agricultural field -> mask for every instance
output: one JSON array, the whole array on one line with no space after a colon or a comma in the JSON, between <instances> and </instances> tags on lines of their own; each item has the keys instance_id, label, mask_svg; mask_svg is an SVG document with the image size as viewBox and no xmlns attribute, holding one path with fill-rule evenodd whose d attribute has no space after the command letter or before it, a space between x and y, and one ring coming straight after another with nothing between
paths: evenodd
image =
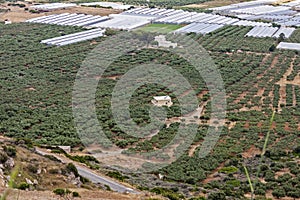
<instances>
[{"instance_id":1,"label":"agricultural field","mask_svg":"<svg viewBox=\"0 0 300 200\"><path fill-rule=\"evenodd\" d=\"M153 32L165 34L172 32L182 27L181 25L177 25L163 24L150 24L148 25L140 28L137 30L148 32Z\"/></svg>"},{"instance_id":2,"label":"agricultural field","mask_svg":"<svg viewBox=\"0 0 300 200\"><path fill-rule=\"evenodd\" d=\"M300 199L300 134L300 95L299 81L300 57L297 51L281 51L274 48L281 39L244 37L250 31L251 27L226 26L206 35L188 34L207 50L221 74L226 89L227 113L225 125L221 127L215 126L222 131L217 144L207 157L202 158L198 156L210 123L211 106L212 98L203 79L192 65L182 58L168 51L157 48L148 48L134 51L120 57L112 63L100 78L96 93L96 108L97 116L106 136L119 148L123 149L126 154L150 152L161 148L170 142L178 130L179 122L175 120L182 115L179 102L175 94L167 88L157 84L148 84L138 88L132 96L129 107L131 116L138 125L145 126L150 123L149 111L151 107L152 96L168 95L172 97L174 105L166 109L170 124L162 128L154 137L147 139L133 137L121 130L113 117L111 106L112 92L119 79L138 64L162 64L170 66L184 76L189 82L197 95L199 103L203 108L200 118L194 119L199 125L191 146L173 163L154 172L137 175L128 170L121 170L110 175L135 186L142 191L149 191L174 200L195 197L202 199L244 199L254 193L258 199L273 199L282 197ZM85 148L76 131L72 109L72 97L73 87L77 72L88 53L104 40L109 40L110 36L60 47L47 46L39 41L85 30L78 27L21 23L8 25L0 24L0 95L0 133L9 137L30 139L37 145L68 145L79 148ZM153 24L139 29L136 33L138 38L140 31L145 31L148 40L161 33L168 33L181 27L176 25ZM299 42L299 29L286 41ZM156 1L152 3L169 6L170 1ZM249 178L253 182L254 192L250 189ZM181 5L180 1L172 1L171 5ZM162 174L163 178L159 179L157 174ZM195 1L185 1L185 3L195 3ZM102 164L100 168L109 167Z\"/></svg>"}]
</instances>

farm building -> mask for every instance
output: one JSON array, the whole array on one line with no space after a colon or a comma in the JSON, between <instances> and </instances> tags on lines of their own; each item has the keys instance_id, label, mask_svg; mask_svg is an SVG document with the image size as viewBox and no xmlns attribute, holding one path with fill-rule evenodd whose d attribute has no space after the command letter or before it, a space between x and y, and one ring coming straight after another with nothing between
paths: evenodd
<instances>
[{"instance_id":1,"label":"farm building","mask_svg":"<svg viewBox=\"0 0 300 200\"><path fill-rule=\"evenodd\" d=\"M7 19L3 22L6 24L10 24L13 23L9 20Z\"/></svg>"},{"instance_id":2,"label":"farm building","mask_svg":"<svg viewBox=\"0 0 300 200\"><path fill-rule=\"evenodd\" d=\"M59 148L63 150L67 153L71 153L71 146L58 146Z\"/></svg>"},{"instance_id":3,"label":"farm building","mask_svg":"<svg viewBox=\"0 0 300 200\"><path fill-rule=\"evenodd\" d=\"M154 97L153 98L152 103L157 106L167 106L169 107L173 105L172 101L170 96L156 96Z\"/></svg>"}]
</instances>

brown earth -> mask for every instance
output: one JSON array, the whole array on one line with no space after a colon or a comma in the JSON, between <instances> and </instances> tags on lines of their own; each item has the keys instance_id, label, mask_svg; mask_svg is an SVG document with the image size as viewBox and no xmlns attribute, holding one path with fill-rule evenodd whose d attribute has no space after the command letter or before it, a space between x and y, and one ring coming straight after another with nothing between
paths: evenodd
<instances>
[{"instance_id":1,"label":"brown earth","mask_svg":"<svg viewBox=\"0 0 300 200\"><path fill-rule=\"evenodd\" d=\"M210 175L208 175L206 179L201 182L204 184L206 184L211 182L212 181L218 180L220 179L219 177L215 177L215 176L219 171L220 170L224 167L225 163L221 163L223 164L219 164L221 165L213 171Z\"/></svg>"},{"instance_id":2,"label":"brown earth","mask_svg":"<svg viewBox=\"0 0 300 200\"><path fill-rule=\"evenodd\" d=\"M275 83L279 85L280 85L280 90L279 92L280 96L279 103L278 107L280 107L280 104L286 104L286 85L290 84L293 85L300 85L300 75L298 74L295 78L294 80L290 81L287 80L287 77L293 72L294 68L294 63L296 59L296 55L292 60L291 64L290 62L290 67L285 73L279 82ZM294 93L293 96L293 104L296 104L296 101Z\"/></svg>"},{"instance_id":3,"label":"brown earth","mask_svg":"<svg viewBox=\"0 0 300 200\"><path fill-rule=\"evenodd\" d=\"M234 128L237 123L238 122L230 122L228 126L228 128L229 130L233 128Z\"/></svg>"},{"instance_id":4,"label":"brown earth","mask_svg":"<svg viewBox=\"0 0 300 200\"><path fill-rule=\"evenodd\" d=\"M248 93L248 91L244 91L243 93L239 95L240 96L236 98L238 99L235 99L233 103L236 104L238 104L241 100L245 98L245 97Z\"/></svg>"},{"instance_id":5,"label":"brown earth","mask_svg":"<svg viewBox=\"0 0 300 200\"><path fill-rule=\"evenodd\" d=\"M200 141L195 144L191 145L189 152L189 157L192 157L194 154L197 148L201 145L203 141Z\"/></svg>"},{"instance_id":6,"label":"brown earth","mask_svg":"<svg viewBox=\"0 0 300 200\"><path fill-rule=\"evenodd\" d=\"M251 148L246 151L242 153L242 157L245 158L251 158L255 156L256 155L257 155L261 154L261 150L257 148L253 145L252 144Z\"/></svg>"},{"instance_id":7,"label":"brown earth","mask_svg":"<svg viewBox=\"0 0 300 200\"><path fill-rule=\"evenodd\" d=\"M275 173L275 177L276 179L280 176L284 175L285 174L289 174L293 177L294 177L296 176L290 173L290 169L288 168L284 168L279 171Z\"/></svg>"},{"instance_id":8,"label":"brown earth","mask_svg":"<svg viewBox=\"0 0 300 200\"><path fill-rule=\"evenodd\" d=\"M120 193L104 191L93 191L85 189L71 189L72 193L74 191L78 192L81 197L79 198L75 198L73 199L92 200L140 200L150 198L163 199L160 197L154 196L148 195L150 194L144 195L120 194ZM59 196L55 195L52 191L26 191L14 190L10 190L10 191L7 197L7 200L15 200L19 195L19 199L34 200L56 200L60 199ZM1 194L4 190L4 188L0 188Z\"/></svg>"},{"instance_id":9,"label":"brown earth","mask_svg":"<svg viewBox=\"0 0 300 200\"><path fill-rule=\"evenodd\" d=\"M40 14L30 13L29 11L25 11L24 8L20 8L16 6L10 6L9 7L7 3L0 6L4 8L12 10L5 13L0 13L0 21L3 21L7 19L15 23L19 22L23 22L29 19L38 17L42 16L46 16L54 14L69 13L78 13L94 15L108 16L110 14L116 14L122 12L121 10L107 9L103 8L99 8L83 7L79 6L65 9L56 10L48 12L38 13ZM33 5L25 2L19 2L17 3L25 4L27 8Z\"/></svg>"},{"instance_id":10,"label":"brown earth","mask_svg":"<svg viewBox=\"0 0 300 200\"><path fill-rule=\"evenodd\" d=\"M246 0L239 1L241 0L213 0L211 1L198 4L191 4L183 6L181 7L196 8L209 8L221 6L224 6L236 3L240 3Z\"/></svg>"},{"instance_id":11,"label":"brown earth","mask_svg":"<svg viewBox=\"0 0 300 200\"><path fill-rule=\"evenodd\" d=\"M7 200L13 200L17 199L24 200L54 200L63 199L53 193L53 190L59 188L67 188L73 192L75 191L82 197L78 198L73 199L94 200L141 200L153 198L163 200L163 197L146 192L137 195L131 194L125 194L102 190L93 184L87 183L81 188L79 188L75 185L69 181L68 177L59 173L49 172L54 169L59 170L65 168L66 164L50 160L45 157L35 153L33 151L23 147L24 145L20 146L15 146L17 151L17 155L13 162L18 163L19 169L20 167L18 178L15 179L15 183L18 185L25 177L31 180L37 179L38 183L34 191L26 191L6 188L4 185L0 185L0 195L7 193ZM0 142L2 145L14 145L14 140L4 137L0 135ZM27 170L29 164L35 165L37 168L41 169L41 173L33 173ZM67 160L67 158L60 159L67 163L72 161ZM59 156L58 153L54 155ZM42 148L36 148L40 150Z\"/></svg>"}]
</instances>

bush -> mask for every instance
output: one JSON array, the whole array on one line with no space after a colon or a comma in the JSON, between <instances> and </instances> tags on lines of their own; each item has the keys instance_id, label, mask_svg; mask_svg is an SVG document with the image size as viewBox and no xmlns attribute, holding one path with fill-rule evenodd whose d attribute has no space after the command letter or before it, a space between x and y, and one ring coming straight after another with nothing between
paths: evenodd
<instances>
[{"instance_id":1,"label":"bush","mask_svg":"<svg viewBox=\"0 0 300 200\"><path fill-rule=\"evenodd\" d=\"M38 13L36 14L41 13L39 11L35 10L29 10L30 13Z\"/></svg>"},{"instance_id":2,"label":"bush","mask_svg":"<svg viewBox=\"0 0 300 200\"><path fill-rule=\"evenodd\" d=\"M110 36L114 35L118 32L112 29L108 28L107 30L106 28L105 35Z\"/></svg>"},{"instance_id":3,"label":"bush","mask_svg":"<svg viewBox=\"0 0 300 200\"><path fill-rule=\"evenodd\" d=\"M239 180L230 180L225 183L228 185L230 185L234 187L239 187L241 183L240 182Z\"/></svg>"},{"instance_id":4,"label":"bush","mask_svg":"<svg viewBox=\"0 0 300 200\"><path fill-rule=\"evenodd\" d=\"M78 171L74 164L73 163L69 163L66 168L68 170L66 171L73 172L76 177L80 176L79 175Z\"/></svg>"},{"instance_id":5,"label":"bush","mask_svg":"<svg viewBox=\"0 0 300 200\"><path fill-rule=\"evenodd\" d=\"M300 146L296 147L293 151L294 154L300 155Z\"/></svg>"},{"instance_id":6,"label":"bush","mask_svg":"<svg viewBox=\"0 0 300 200\"><path fill-rule=\"evenodd\" d=\"M218 171L221 173L231 174L237 172L238 170L239 169L233 166L229 166L231 167L225 167Z\"/></svg>"},{"instance_id":7,"label":"bush","mask_svg":"<svg viewBox=\"0 0 300 200\"><path fill-rule=\"evenodd\" d=\"M225 193L221 192L217 192L209 194L208 199L209 200L226 200L226 196Z\"/></svg>"},{"instance_id":8,"label":"bush","mask_svg":"<svg viewBox=\"0 0 300 200\"><path fill-rule=\"evenodd\" d=\"M112 178L114 178L123 182L126 178L129 178L125 176L124 176L119 172L117 172L111 171L107 173L107 177L108 176Z\"/></svg>"},{"instance_id":9,"label":"bush","mask_svg":"<svg viewBox=\"0 0 300 200\"><path fill-rule=\"evenodd\" d=\"M58 162L62 162L54 156L52 155L46 155L43 157L45 157L53 161Z\"/></svg>"},{"instance_id":10,"label":"bush","mask_svg":"<svg viewBox=\"0 0 300 200\"><path fill-rule=\"evenodd\" d=\"M273 44L269 49L270 52L272 52L276 50L276 46Z\"/></svg>"},{"instance_id":11,"label":"bush","mask_svg":"<svg viewBox=\"0 0 300 200\"><path fill-rule=\"evenodd\" d=\"M280 198L285 196L285 191L283 189L277 188L273 190L272 195L277 198Z\"/></svg>"},{"instance_id":12,"label":"bush","mask_svg":"<svg viewBox=\"0 0 300 200\"><path fill-rule=\"evenodd\" d=\"M27 166L28 171L32 173L37 173L38 169L38 167L34 165L30 164Z\"/></svg>"},{"instance_id":13,"label":"bush","mask_svg":"<svg viewBox=\"0 0 300 200\"><path fill-rule=\"evenodd\" d=\"M110 186L105 184L104 187L105 187L107 191L112 191L110 187Z\"/></svg>"},{"instance_id":14,"label":"bush","mask_svg":"<svg viewBox=\"0 0 300 200\"><path fill-rule=\"evenodd\" d=\"M189 200L206 200L205 197L192 197L194 198L190 198Z\"/></svg>"},{"instance_id":15,"label":"bush","mask_svg":"<svg viewBox=\"0 0 300 200\"><path fill-rule=\"evenodd\" d=\"M287 196L294 198L300 198L300 190L296 190L298 191L292 191L288 192Z\"/></svg>"},{"instance_id":16,"label":"bush","mask_svg":"<svg viewBox=\"0 0 300 200\"><path fill-rule=\"evenodd\" d=\"M25 190L29 188L29 184L28 184L24 182L22 182L22 184L21 182L17 188L21 190Z\"/></svg>"},{"instance_id":17,"label":"bush","mask_svg":"<svg viewBox=\"0 0 300 200\"><path fill-rule=\"evenodd\" d=\"M65 194L65 190L60 188L56 189L53 191L56 195L63 196Z\"/></svg>"},{"instance_id":18,"label":"bush","mask_svg":"<svg viewBox=\"0 0 300 200\"><path fill-rule=\"evenodd\" d=\"M83 184L91 182L90 181L90 180L84 177L80 176L80 180Z\"/></svg>"},{"instance_id":19,"label":"bush","mask_svg":"<svg viewBox=\"0 0 300 200\"><path fill-rule=\"evenodd\" d=\"M75 197L80 197L79 193L77 192L72 192L72 196Z\"/></svg>"},{"instance_id":20,"label":"bush","mask_svg":"<svg viewBox=\"0 0 300 200\"><path fill-rule=\"evenodd\" d=\"M47 171L51 174L59 174L60 173L59 169L55 168L52 168Z\"/></svg>"},{"instance_id":21,"label":"bush","mask_svg":"<svg viewBox=\"0 0 300 200\"><path fill-rule=\"evenodd\" d=\"M4 152L0 152L0 163L2 163L2 164L6 162L8 159L8 157L6 153Z\"/></svg>"},{"instance_id":22,"label":"bush","mask_svg":"<svg viewBox=\"0 0 300 200\"><path fill-rule=\"evenodd\" d=\"M16 149L14 147L10 146L4 146L4 148L3 148L7 155L11 157L15 157L16 155Z\"/></svg>"},{"instance_id":23,"label":"bush","mask_svg":"<svg viewBox=\"0 0 300 200\"><path fill-rule=\"evenodd\" d=\"M61 154L65 154L65 151L61 149L53 149L52 148L51 153Z\"/></svg>"}]
</instances>

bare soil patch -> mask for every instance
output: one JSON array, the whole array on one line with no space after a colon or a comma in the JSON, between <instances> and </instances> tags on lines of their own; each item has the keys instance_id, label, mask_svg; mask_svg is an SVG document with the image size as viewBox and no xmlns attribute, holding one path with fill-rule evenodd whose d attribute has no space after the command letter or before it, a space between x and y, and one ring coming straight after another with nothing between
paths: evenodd
<instances>
[{"instance_id":1,"label":"bare soil patch","mask_svg":"<svg viewBox=\"0 0 300 200\"><path fill-rule=\"evenodd\" d=\"M229 5L231 4L243 2L244 0L243 1L235 0L228 0L230 1L224 0L215 0L211 1L198 4L191 4L183 6L181 7L196 8L208 8L222 6Z\"/></svg>"},{"instance_id":2,"label":"bare soil patch","mask_svg":"<svg viewBox=\"0 0 300 200\"><path fill-rule=\"evenodd\" d=\"M206 179L201 182L204 184L206 184L211 182L212 181L221 179L218 177L216 177L216 175L219 171L220 170L224 167L225 163L222 163L219 167L214 170L210 175L208 175Z\"/></svg>"},{"instance_id":3,"label":"bare soil patch","mask_svg":"<svg viewBox=\"0 0 300 200\"><path fill-rule=\"evenodd\" d=\"M281 104L286 105L286 86L287 84L296 85L300 85L300 77L299 75L295 77L295 79L291 81L288 81L287 78L293 71L294 65L295 59L296 61L296 55L292 60L291 64L290 62L290 67L283 76L279 82L276 83L279 85L280 85L280 90L279 92L280 96L278 108Z\"/></svg>"},{"instance_id":4,"label":"bare soil patch","mask_svg":"<svg viewBox=\"0 0 300 200\"><path fill-rule=\"evenodd\" d=\"M81 197L75 199L94 200L138 200L143 199L145 195L122 194L120 194L115 192L111 192L98 190L99 191L94 191L83 189L71 189L71 191L75 191L79 193ZM55 195L52 191L27 191L11 190L7 198L7 200L16 200L19 194L19 199L34 200L56 200L60 199L59 196ZM2 191L5 189L1 188L0 190ZM162 199L158 197L154 197L160 199ZM150 199L151 195L149 195Z\"/></svg>"},{"instance_id":5,"label":"bare soil patch","mask_svg":"<svg viewBox=\"0 0 300 200\"><path fill-rule=\"evenodd\" d=\"M191 147L189 151L189 157L192 157L194 154L197 148L201 145L203 141L198 141L200 142L195 143L197 144L191 145Z\"/></svg>"},{"instance_id":6,"label":"bare soil patch","mask_svg":"<svg viewBox=\"0 0 300 200\"><path fill-rule=\"evenodd\" d=\"M230 122L228 126L228 128L229 130L233 128L234 128L237 123L238 122Z\"/></svg>"},{"instance_id":7,"label":"bare soil patch","mask_svg":"<svg viewBox=\"0 0 300 200\"><path fill-rule=\"evenodd\" d=\"M245 97L248 93L248 91L244 91L243 93L239 95L240 96L236 98L238 99L235 99L233 103L237 104L238 103L243 99L245 98Z\"/></svg>"},{"instance_id":8,"label":"bare soil patch","mask_svg":"<svg viewBox=\"0 0 300 200\"><path fill-rule=\"evenodd\" d=\"M29 19L38 17L42 16L46 16L54 14L69 13L77 13L95 15L107 16L110 14L116 14L122 12L121 10L109 9L101 8L83 7L79 6L65 9L50 11L51 12L35 13L30 13L29 11L25 11L24 8L20 8L16 6L10 6L9 7L7 3L2 5L5 8L7 8L11 10L5 13L0 13L0 21L3 21L7 19L15 23L23 22ZM19 2L19 3L27 5L25 6L30 9L29 7L33 5L25 2Z\"/></svg>"},{"instance_id":9,"label":"bare soil patch","mask_svg":"<svg viewBox=\"0 0 300 200\"><path fill-rule=\"evenodd\" d=\"M248 150L242 153L242 157L245 158L251 158L255 156L256 155L257 155L261 154L261 150L257 148L253 145Z\"/></svg>"},{"instance_id":10,"label":"bare soil patch","mask_svg":"<svg viewBox=\"0 0 300 200\"><path fill-rule=\"evenodd\" d=\"M296 176L290 173L290 169L288 168L283 168L283 169L275 173L275 177L276 179L280 176L284 175L285 174L289 174L293 177L294 177Z\"/></svg>"}]
</instances>

